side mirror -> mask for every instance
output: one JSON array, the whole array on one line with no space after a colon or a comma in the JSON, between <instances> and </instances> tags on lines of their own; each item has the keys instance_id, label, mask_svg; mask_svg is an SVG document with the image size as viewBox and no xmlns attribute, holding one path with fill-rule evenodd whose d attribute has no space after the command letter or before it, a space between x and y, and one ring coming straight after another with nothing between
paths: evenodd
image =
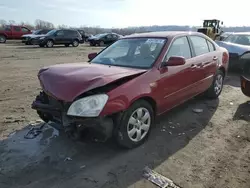
<instances>
[{"instance_id":1,"label":"side mirror","mask_svg":"<svg viewBox=\"0 0 250 188\"><path fill-rule=\"evenodd\" d=\"M92 53L88 54L89 61L90 60L91 60L97 56L97 53Z\"/></svg>"},{"instance_id":2,"label":"side mirror","mask_svg":"<svg viewBox=\"0 0 250 188\"><path fill-rule=\"evenodd\" d=\"M171 56L165 64L164 62L164 66L175 66L184 65L186 62L185 58L180 56Z\"/></svg>"}]
</instances>

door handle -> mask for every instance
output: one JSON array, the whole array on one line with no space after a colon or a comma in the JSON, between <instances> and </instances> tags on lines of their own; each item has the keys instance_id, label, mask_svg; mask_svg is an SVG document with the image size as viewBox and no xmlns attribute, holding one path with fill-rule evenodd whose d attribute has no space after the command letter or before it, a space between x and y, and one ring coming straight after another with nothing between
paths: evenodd
<instances>
[{"instance_id":1,"label":"door handle","mask_svg":"<svg viewBox=\"0 0 250 188\"><path fill-rule=\"evenodd\" d=\"M214 55L213 60L217 60L218 58L219 57L215 56Z\"/></svg>"}]
</instances>

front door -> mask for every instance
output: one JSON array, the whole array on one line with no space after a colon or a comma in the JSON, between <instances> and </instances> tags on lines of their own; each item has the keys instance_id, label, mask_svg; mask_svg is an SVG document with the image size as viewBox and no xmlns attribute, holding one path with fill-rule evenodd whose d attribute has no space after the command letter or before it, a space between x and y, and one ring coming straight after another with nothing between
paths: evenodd
<instances>
[{"instance_id":1,"label":"front door","mask_svg":"<svg viewBox=\"0 0 250 188\"><path fill-rule=\"evenodd\" d=\"M187 37L180 37L175 40L169 48L169 50L164 60L165 63L171 56L181 56L185 58L187 62L183 65L177 66L166 66L161 68L159 72L160 72L159 81L158 79L157 85L161 90L159 98L161 99L159 107L159 113L162 113L167 110L172 108L177 105L193 96L194 92L192 86L195 82L197 75L197 70L192 67L194 63L189 43Z\"/></svg>"},{"instance_id":2,"label":"front door","mask_svg":"<svg viewBox=\"0 0 250 188\"><path fill-rule=\"evenodd\" d=\"M13 26L12 34L13 38L13 39L17 39L21 38L21 28L18 26Z\"/></svg>"},{"instance_id":3,"label":"front door","mask_svg":"<svg viewBox=\"0 0 250 188\"><path fill-rule=\"evenodd\" d=\"M66 40L65 38L65 34L63 30L59 30L56 34L55 39L55 44L64 44Z\"/></svg>"}]
</instances>

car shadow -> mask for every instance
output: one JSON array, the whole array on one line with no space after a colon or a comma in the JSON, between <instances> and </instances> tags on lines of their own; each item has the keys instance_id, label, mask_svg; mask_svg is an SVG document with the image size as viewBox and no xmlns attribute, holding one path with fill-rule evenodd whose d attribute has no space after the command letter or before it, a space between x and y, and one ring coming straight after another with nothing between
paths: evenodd
<instances>
[{"instance_id":1,"label":"car shadow","mask_svg":"<svg viewBox=\"0 0 250 188\"><path fill-rule=\"evenodd\" d=\"M130 150L121 149L111 140L105 143L93 142L75 142L70 140L63 134L58 131L48 124L43 128L43 132L33 139L24 139L25 134L28 132L31 126L28 126L10 135L7 139L0 141L0 188L11 187L23 187L27 188L32 187L40 188L45 187L59 187L63 188L74 187L80 187L84 188L95 187L109 188L114 187L124 188L135 183L142 178L142 171L145 166L153 168L157 167L178 151L183 148L198 134L207 126L210 126L209 122L218 107L219 100L206 100L200 97L183 104L156 119L155 125L147 142L137 148ZM204 111L200 113L196 113L192 110L198 108Z\"/></svg>"},{"instance_id":2,"label":"car shadow","mask_svg":"<svg viewBox=\"0 0 250 188\"><path fill-rule=\"evenodd\" d=\"M244 120L250 122L250 101L247 101L247 102L240 104L237 109L233 117L233 120Z\"/></svg>"}]
</instances>

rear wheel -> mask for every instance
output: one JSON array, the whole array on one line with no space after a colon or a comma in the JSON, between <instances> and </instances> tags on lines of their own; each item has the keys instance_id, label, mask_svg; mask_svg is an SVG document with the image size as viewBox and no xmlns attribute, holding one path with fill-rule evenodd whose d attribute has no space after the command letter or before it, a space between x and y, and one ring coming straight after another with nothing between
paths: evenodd
<instances>
[{"instance_id":1,"label":"rear wheel","mask_svg":"<svg viewBox=\"0 0 250 188\"><path fill-rule=\"evenodd\" d=\"M104 46L104 44L105 46L104 41L100 41L99 44L99 46Z\"/></svg>"},{"instance_id":2,"label":"rear wheel","mask_svg":"<svg viewBox=\"0 0 250 188\"><path fill-rule=\"evenodd\" d=\"M114 136L117 140L118 144L126 148L134 148L142 144L146 140L149 135L150 131L154 118L154 113L151 105L147 102L143 100L142 100L135 102L129 109L122 113L121 117L118 118L115 123Z\"/></svg>"},{"instance_id":3,"label":"rear wheel","mask_svg":"<svg viewBox=\"0 0 250 188\"><path fill-rule=\"evenodd\" d=\"M74 40L72 44L73 47L77 47L79 45L79 41L78 40Z\"/></svg>"},{"instance_id":4,"label":"rear wheel","mask_svg":"<svg viewBox=\"0 0 250 188\"><path fill-rule=\"evenodd\" d=\"M221 70L217 70L216 74L215 74L213 82L209 89L205 93L208 98L212 98L213 99L218 98L222 91L223 86L224 82L224 74Z\"/></svg>"},{"instance_id":5,"label":"rear wheel","mask_svg":"<svg viewBox=\"0 0 250 188\"><path fill-rule=\"evenodd\" d=\"M6 37L4 35L0 35L0 43L6 43Z\"/></svg>"},{"instance_id":6,"label":"rear wheel","mask_svg":"<svg viewBox=\"0 0 250 188\"><path fill-rule=\"evenodd\" d=\"M48 40L46 44L47 47L49 48L53 47L54 43L52 40Z\"/></svg>"}]
</instances>

